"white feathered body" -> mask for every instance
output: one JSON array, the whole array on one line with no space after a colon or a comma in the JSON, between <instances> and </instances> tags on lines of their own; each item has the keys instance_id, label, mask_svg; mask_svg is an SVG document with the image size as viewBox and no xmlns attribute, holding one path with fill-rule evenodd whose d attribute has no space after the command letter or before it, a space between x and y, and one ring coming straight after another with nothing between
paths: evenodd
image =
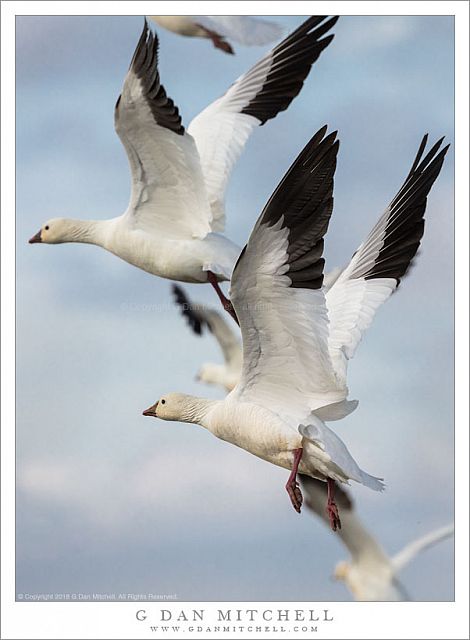
<instances>
[{"instance_id":1,"label":"white feathered body","mask_svg":"<svg viewBox=\"0 0 470 640\"><path fill-rule=\"evenodd\" d=\"M129 217L125 214L117 218L103 222L105 228L93 238L94 243L98 244L127 262L151 274L169 279L192 283L207 283L207 271L212 270L220 281L229 280L232 270L240 251L239 247L225 237L217 233L209 233L203 238L183 238L179 236L172 237L166 234L159 239L136 226L129 223Z\"/></svg>"},{"instance_id":2,"label":"white feathered body","mask_svg":"<svg viewBox=\"0 0 470 640\"><path fill-rule=\"evenodd\" d=\"M157 16L150 16L150 18L156 23L166 29L183 36L209 38L213 34L228 38L244 45L263 45L279 38L282 34L283 28L276 23L251 16L184 16L180 15L174 16L169 15Z\"/></svg>"},{"instance_id":3,"label":"white feathered body","mask_svg":"<svg viewBox=\"0 0 470 640\"><path fill-rule=\"evenodd\" d=\"M212 404L211 408L200 423L220 439L231 443L265 460L283 468L292 469L295 449L304 448L299 468L299 472L324 481L328 476L342 483L352 479L377 489L381 487L367 481L367 479L376 480L361 471L339 438L320 420L312 415L310 429L315 424L319 437L317 441L303 436L293 422L288 422L283 418L263 406L246 402L238 402L235 395L229 394L225 400ZM332 457L325 448L322 442L326 437L329 445L334 441L336 462L341 459L342 467L332 461Z\"/></svg>"},{"instance_id":4,"label":"white feathered body","mask_svg":"<svg viewBox=\"0 0 470 640\"><path fill-rule=\"evenodd\" d=\"M193 20L191 16L173 15L153 16L149 16L153 21L166 29L180 35L191 37L208 37L207 30L203 28Z\"/></svg>"},{"instance_id":5,"label":"white feathered body","mask_svg":"<svg viewBox=\"0 0 470 640\"><path fill-rule=\"evenodd\" d=\"M394 572L391 563L376 563L372 562L368 564L364 561L360 563L351 563L348 570L348 574L345 580L356 601L402 601L406 599L400 589L398 585L394 583Z\"/></svg>"}]
</instances>

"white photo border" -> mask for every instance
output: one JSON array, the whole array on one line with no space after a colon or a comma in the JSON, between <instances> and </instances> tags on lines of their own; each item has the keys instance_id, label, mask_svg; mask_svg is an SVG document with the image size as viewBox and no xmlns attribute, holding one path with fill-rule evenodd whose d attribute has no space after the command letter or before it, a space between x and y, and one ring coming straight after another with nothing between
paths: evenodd
<instances>
[{"instance_id":1,"label":"white photo border","mask_svg":"<svg viewBox=\"0 0 470 640\"><path fill-rule=\"evenodd\" d=\"M2 638L188 638L197 637L219 637L216 632L198 631L197 627L214 628L219 610L258 610L256 622L250 623L246 613L244 622L229 623L236 628L222 636L227 638L468 638L468 495L469 414L468 413L468 257L469 220L468 175L469 175L469 3L465 1L357 1L352 2L177 2L178 13L214 13L214 10L228 14L304 15L317 12L318 14L369 15L455 15L455 487L456 520L455 602L341 603L212 602L80 603L57 602L15 602L15 15L143 15L155 13L155 2L2 2L1 47L2 47L2 169L1 211L1 296L2 296ZM193 610L204 610L204 620L186 624L186 632L152 631L151 626L161 624L161 609L172 612L174 621L182 610L191 618ZM277 632L272 629L274 622L263 620L263 611L289 610L290 621L284 621L290 631ZM175 12L175 2L158 2L158 11L162 14ZM246 628L271 625L270 631L251 631ZM320 619L315 622L302 622L301 615ZM294 630L294 625L310 627L308 632ZM316 610L313 615L307 614L310 609ZM235 629L243 624L246 630ZM296 609L307 613L295 614Z\"/></svg>"}]
</instances>

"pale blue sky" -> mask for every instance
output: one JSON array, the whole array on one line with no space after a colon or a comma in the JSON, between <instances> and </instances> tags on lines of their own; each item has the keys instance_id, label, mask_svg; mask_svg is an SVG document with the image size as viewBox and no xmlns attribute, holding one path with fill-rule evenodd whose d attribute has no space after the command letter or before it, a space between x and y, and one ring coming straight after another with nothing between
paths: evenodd
<instances>
[{"instance_id":1,"label":"pale blue sky","mask_svg":"<svg viewBox=\"0 0 470 640\"><path fill-rule=\"evenodd\" d=\"M334 536L306 511L300 517L292 510L284 488L287 473L218 440L198 427L143 419L140 411L169 389L221 398L221 392L196 384L194 374L202 362L221 360L211 337L195 339L171 304L170 283L138 270L95 247L82 245L30 246L27 241L46 219L56 216L107 218L126 210L129 193L127 159L113 128L113 108L142 27L143 17L17 17L17 443L18 465L17 522L17 592L86 592L178 594L181 599L324 600L351 599L345 587L330 580L336 562L348 556ZM325 123L338 130L341 142L335 186L335 207L324 249L328 268L345 263L402 183L425 131L433 140L443 135L453 144L453 20L448 17L342 17L335 28L336 38L313 69L301 93L288 110L254 133L229 185L227 234L242 246L267 198L312 133ZM357 412L336 427L363 469L385 478L388 490L381 496L359 486L352 487L361 516L389 552L453 518L453 146L428 201L426 230L416 267L376 317L350 367L350 396L361 400ZM262 55L263 48L236 48L237 56L226 56L206 42L181 38L159 29L161 80L181 111L185 124ZM453 599L453 542L449 541L427 552L403 573L402 581L415 599ZM217 304L210 286L189 286L188 291L196 299ZM290 29L302 22L299 16L276 18Z\"/></svg>"}]
</instances>

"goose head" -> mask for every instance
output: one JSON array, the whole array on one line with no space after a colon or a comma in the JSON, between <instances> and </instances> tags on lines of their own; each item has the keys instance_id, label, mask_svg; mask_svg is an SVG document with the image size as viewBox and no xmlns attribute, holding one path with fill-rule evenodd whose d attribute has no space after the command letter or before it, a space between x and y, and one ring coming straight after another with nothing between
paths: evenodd
<instances>
[{"instance_id":1,"label":"goose head","mask_svg":"<svg viewBox=\"0 0 470 640\"><path fill-rule=\"evenodd\" d=\"M30 244L37 243L45 243L52 244L70 241L71 236L73 236L73 230L75 226L72 221L64 218L56 218L49 220L43 224L41 228L29 241Z\"/></svg>"},{"instance_id":2,"label":"goose head","mask_svg":"<svg viewBox=\"0 0 470 640\"><path fill-rule=\"evenodd\" d=\"M334 573L334 577L336 580L345 581L347 578L350 570L350 566L348 562L343 561L341 562L340 562L336 565Z\"/></svg>"},{"instance_id":3,"label":"goose head","mask_svg":"<svg viewBox=\"0 0 470 640\"><path fill-rule=\"evenodd\" d=\"M154 417L170 421L180 421L184 419L191 397L184 394L176 393L168 393L160 398L157 402L143 412L144 416Z\"/></svg>"},{"instance_id":4,"label":"goose head","mask_svg":"<svg viewBox=\"0 0 470 640\"><path fill-rule=\"evenodd\" d=\"M103 220L99 221L93 220L74 220L71 218L53 218L43 224L37 233L29 241L30 245L39 242L46 244L59 244L62 242L87 242L93 244L101 244L99 231L107 226L110 220Z\"/></svg>"},{"instance_id":5,"label":"goose head","mask_svg":"<svg viewBox=\"0 0 470 640\"><path fill-rule=\"evenodd\" d=\"M184 422L198 424L205 426L205 419L214 402L206 399L180 393L168 393L160 398L156 403L144 411L143 415L163 419L161 420Z\"/></svg>"}]
</instances>

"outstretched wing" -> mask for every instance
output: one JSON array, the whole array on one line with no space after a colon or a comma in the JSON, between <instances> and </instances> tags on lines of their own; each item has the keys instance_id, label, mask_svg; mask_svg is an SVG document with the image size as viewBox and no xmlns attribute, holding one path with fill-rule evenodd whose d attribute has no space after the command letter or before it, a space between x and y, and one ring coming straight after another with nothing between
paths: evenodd
<instances>
[{"instance_id":1,"label":"outstretched wing","mask_svg":"<svg viewBox=\"0 0 470 640\"><path fill-rule=\"evenodd\" d=\"M336 23L336 17L325 21L325 16L313 16L306 21L235 82L224 95L206 108L190 123L188 130L195 140L200 155L203 172L213 216L212 230L223 231L225 224L224 202L226 186L232 170L241 153L248 138L255 127L276 116L280 111L285 110L300 91L312 65L333 39L333 35L322 37Z\"/></svg>"},{"instance_id":2,"label":"outstretched wing","mask_svg":"<svg viewBox=\"0 0 470 640\"><path fill-rule=\"evenodd\" d=\"M194 22L219 35L244 45L261 45L266 44L278 39L282 36L283 30L282 26L274 22L267 20L244 15L230 16L192 16Z\"/></svg>"},{"instance_id":3,"label":"outstretched wing","mask_svg":"<svg viewBox=\"0 0 470 640\"><path fill-rule=\"evenodd\" d=\"M201 335L206 327L213 334L219 345L222 351L225 361L228 366L234 365L239 365L241 358L241 346L238 337L220 313L203 305L193 303L188 297L183 289L178 285L174 284L172 289L174 294L176 303L180 306L182 315L187 319L189 325L197 335Z\"/></svg>"},{"instance_id":4,"label":"outstretched wing","mask_svg":"<svg viewBox=\"0 0 470 640\"><path fill-rule=\"evenodd\" d=\"M428 194L441 169L449 145L439 151L443 139L439 140L423 159L427 138L427 134L423 139L412 167L403 185L375 226L353 256L350 262L326 294L326 301L330 323L329 349L337 373L342 379L346 379L347 361L353 356L364 331L368 328L378 308L393 292L406 272L418 249L424 229L424 216Z\"/></svg>"},{"instance_id":5,"label":"outstretched wing","mask_svg":"<svg viewBox=\"0 0 470 640\"><path fill-rule=\"evenodd\" d=\"M452 523L425 535L407 545L391 559L395 570L397 573L400 571L420 553L426 549L446 539L454 534L454 524Z\"/></svg>"},{"instance_id":6,"label":"outstretched wing","mask_svg":"<svg viewBox=\"0 0 470 640\"><path fill-rule=\"evenodd\" d=\"M266 205L234 270L231 285L231 298L240 323L243 345L243 366L241 381L232 392L239 402L247 401L266 406L289 421L298 420L297 425L315 408L346 398L347 389L338 387L328 351L328 320L322 284L323 278L323 237L327 229L333 206L333 180L339 143L335 132L325 137L325 126L309 142L287 173Z\"/></svg>"},{"instance_id":7,"label":"outstretched wing","mask_svg":"<svg viewBox=\"0 0 470 640\"><path fill-rule=\"evenodd\" d=\"M150 233L163 232L167 235L204 237L210 230L211 215L198 153L194 140L185 132L178 109L167 95L161 83L158 68L158 38L149 29L146 21L115 109L115 128L126 150L132 175L132 189L129 207L126 215L129 225L137 229L144 229Z\"/></svg>"},{"instance_id":8,"label":"outstretched wing","mask_svg":"<svg viewBox=\"0 0 470 640\"><path fill-rule=\"evenodd\" d=\"M208 309L204 311L207 325L217 341L222 351L225 362L228 367L241 368L242 353L240 340L232 328L220 313L212 309Z\"/></svg>"}]
</instances>

